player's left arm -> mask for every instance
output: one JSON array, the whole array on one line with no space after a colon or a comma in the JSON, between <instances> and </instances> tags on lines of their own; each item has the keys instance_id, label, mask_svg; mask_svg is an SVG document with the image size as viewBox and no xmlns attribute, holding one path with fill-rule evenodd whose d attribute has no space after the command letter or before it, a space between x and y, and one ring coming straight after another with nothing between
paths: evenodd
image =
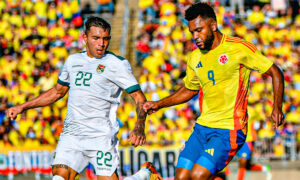
<instances>
[{"instance_id":1,"label":"player's left arm","mask_svg":"<svg viewBox=\"0 0 300 180\"><path fill-rule=\"evenodd\" d=\"M274 97L273 110L271 116L272 121L274 122L273 127L276 128L282 124L283 124L284 120L284 116L282 111L282 107L284 91L284 76L282 70L276 65L274 64L264 73L272 77L272 81Z\"/></svg>"},{"instance_id":2,"label":"player's left arm","mask_svg":"<svg viewBox=\"0 0 300 180\"><path fill-rule=\"evenodd\" d=\"M136 147L140 145L142 145L146 142L146 138L144 130L145 128L145 122L147 114L143 109L143 105L146 101L146 98L142 91L140 89L138 90L133 92L129 94L134 100L136 104L137 122L136 122L134 130L130 133L130 135L129 139L134 146Z\"/></svg>"}]
</instances>

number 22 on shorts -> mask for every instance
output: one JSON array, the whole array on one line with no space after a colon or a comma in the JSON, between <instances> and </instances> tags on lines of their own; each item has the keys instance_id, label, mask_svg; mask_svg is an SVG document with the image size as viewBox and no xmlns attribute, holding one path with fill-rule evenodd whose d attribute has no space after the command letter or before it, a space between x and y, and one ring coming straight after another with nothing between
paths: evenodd
<instances>
[{"instance_id":1,"label":"number 22 on shorts","mask_svg":"<svg viewBox=\"0 0 300 180\"><path fill-rule=\"evenodd\" d=\"M102 151L98 151L97 154L97 165L102 166L104 165L108 167L112 167L112 166L110 162L112 159L112 154L109 152L105 152L105 153Z\"/></svg>"}]
</instances>

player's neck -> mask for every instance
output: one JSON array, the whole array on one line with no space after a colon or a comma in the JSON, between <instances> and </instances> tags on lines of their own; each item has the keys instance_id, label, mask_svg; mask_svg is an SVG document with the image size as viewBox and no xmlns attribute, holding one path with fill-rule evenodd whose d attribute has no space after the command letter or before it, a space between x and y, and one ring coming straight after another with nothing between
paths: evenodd
<instances>
[{"instance_id":1,"label":"player's neck","mask_svg":"<svg viewBox=\"0 0 300 180\"><path fill-rule=\"evenodd\" d=\"M90 58L94 58L94 57L90 52L88 48L87 47L86 52L87 56Z\"/></svg>"},{"instance_id":2,"label":"player's neck","mask_svg":"<svg viewBox=\"0 0 300 180\"><path fill-rule=\"evenodd\" d=\"M216 30L218 31L214 32L214 40L210 50L212 50L219 46L222 40L223 36L223 35L220 31Z\"/></svg>"}]
</instances>

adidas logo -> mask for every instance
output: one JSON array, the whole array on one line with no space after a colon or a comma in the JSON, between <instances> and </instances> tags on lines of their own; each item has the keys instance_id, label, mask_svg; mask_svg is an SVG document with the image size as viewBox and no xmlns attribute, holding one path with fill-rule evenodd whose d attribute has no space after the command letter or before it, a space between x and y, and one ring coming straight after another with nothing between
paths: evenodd
<instances>
[{"instance_id":1,"label":"adidas logo","mask_svg":"<svg viewBox=\"0 0 300 180\"><path fill-rule=\"evenodd\" d=\"M212 148L210 149L205 150L205 152L209 153L212 157L214 154L214 148Z\"/></svg>"},{"instance_id":2,"label":"adidas logo","mask_svg":"<svg viewBox=\"0 0 300 180\"><path fill-rule=\"evenodd\" d=\"M197 68L203 67L201 61L200 61L196 67Z\"/></svg>"}]
</instances>

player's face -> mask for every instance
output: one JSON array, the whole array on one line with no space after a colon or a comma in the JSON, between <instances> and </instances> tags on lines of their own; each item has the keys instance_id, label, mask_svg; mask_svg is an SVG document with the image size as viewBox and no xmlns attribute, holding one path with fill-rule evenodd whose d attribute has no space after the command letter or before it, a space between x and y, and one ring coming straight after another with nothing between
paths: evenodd
<instances>
[{"instance_id":1,"label":"player's face","mask_svg":"<svg viewBox=\"0 0 300 180\"><path fill-rule=\"evenodd\" d=\"M189 22L189 29L192 34L197 46L201 50L210 50L214 40L213 29L211 28L215 28L215 24L211 24L213 20L209 18L208 19L204 19L199 16L198 17L190 21Z\"/></svg>"},{"instance_id":2,"label":"player's face","mask_svg":"<svg viewBox=\"0 0 300 180\"><path fill-rule=\"evenodd\" d=\"M94 26L91 26L89 30L87 36L84 32L84 40L86 44L86 48L88 56L91 57L101 58L105 53L110 41L110 35L109 30L104 30L103 28Z\"/></svg>"}]
</instances>

